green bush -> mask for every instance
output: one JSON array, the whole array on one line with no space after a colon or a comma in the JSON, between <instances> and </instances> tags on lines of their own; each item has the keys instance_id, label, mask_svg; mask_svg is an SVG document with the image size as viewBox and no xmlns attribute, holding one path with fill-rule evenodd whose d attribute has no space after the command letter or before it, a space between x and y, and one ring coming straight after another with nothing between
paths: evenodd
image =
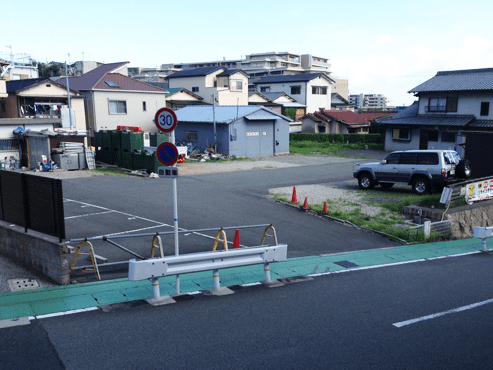
<instances>
[{"instance_id":1,"label":"green bush","mask_svg":"<svg viewBox=\"0 0 493 370\"><path fill-rule=\"evenodd\" d=\"M380 134L330 134L308 133L290 133L290 141L295 142L301 141L324 142L346 143L348 140L350 144L351 143L378 143L380 139Z\"/></svg>"}]
</instances>

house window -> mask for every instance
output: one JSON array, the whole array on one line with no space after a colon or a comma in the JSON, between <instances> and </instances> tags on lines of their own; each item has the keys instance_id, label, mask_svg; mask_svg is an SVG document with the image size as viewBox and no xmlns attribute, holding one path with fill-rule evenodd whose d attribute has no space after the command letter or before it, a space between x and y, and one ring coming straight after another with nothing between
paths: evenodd
<instances>
[{"instance_id":1,"label":"house window","mask_svg":"<svg viewBox=\"0 0 493 370\"><path fill-rule=\"evenodd\" d=\"M428 131L428 141L438 142L438 137L439 131L434 130L432 131Z\"/></svg>"},{"instance_id":2,"label":"house window","mask_svg":"<svg viewBox=\"0 0 493 370\"><path fill-rule=\"evenodd\" d=\"M184 131L184 141L197 142L198 140L198 132L196 131Z\"/></svg>"},{"instance_id":3,"label":"house window","mask_svg":"<svg viewBox=\"0 0 493 370\"><path fill-rule=\"evenodd\" d=\"M445 98L430 98L429 101L428 112L457 112L458 102L458 97L447 97Z\"/></svg>"},{"instance_id":4,"label":"house window","mask_svg":"<svg viewBox=\"0 0 493 370\"><path fill-rule=\"evenodd\" d=\"M291 95L296 95L301 94L301 86L299 85L297 86L291 86Z\"/></svg>"},{"instance_id":5,"label":"house window","mask_svg":"<svg viewBox=\"0 0 493 370\"><path fill-rule=\"evenodd\" d=\"M266 87L261 87L260 90L260 92L270 92L270 86L264 86Z\"/></svg>"},{"instance_id":6,"label":"house window","mask_svg":"<svg viewBox=\"0 0 493 370\"><path fill-rule=\"evenodd\" d=\"M225 78L224 81L224 87L228 87L229 86L229 82L228 78Z\"/></svg>"},{"instance_id":7,"label":"house window","mask_svg":"<svg viewBox=\"0 0 493 370\"><path fill-rule=\"evenodd\" d=\"M455 143L456 141L456 133L454 132L442 132L442 142L450 142Z\"/></svg>"},{"instance_id":8,"label":"house window","mask_svg":"<svg viewBox=\"0 0 493 370\"><path fill-rule=\"evenodd\" d=\"M213 87L217 87L217 80L214 80L213 83Z\"/></svg>"},{"instance_id":9,"label":"house window","mask_svg":"<svg viewBox=\"0 0 493 370\"><path fill-rule=\"evenodd\" d=\"M146 103L144 100L142 103L142 107L144 112L147 110L146 107Z\"/></svg>"},{"instance_id":10,"label":"house window","mask_svg":"<svg viewBox=\"0 0 493 370\"><path fill-rule=\"evenodd\" d=\"M232 81L231 90L234 91L241 91L242 89L242 81Z\"/></svg>"},{"instance_id":11,"label":"house window","mask_svg":"<svg viewBox=\"0 0 493 370\"><path fill-rule=\"evenodd\" d=\"M410 140L410 130L408 129L399 128L397 129L392 129L392 139L395 140Z\"/></svg>"},{"instance_id":12,"label":"house window","mask_svg":"<svg viewBox=\"0 0 493 370\"><path fill-rule=\"evenodd\" d=\"M127 113L126 102L127 101L109 101L109 113L112 114L125 114Z\"/></svg>"},{"instance_id":13,"label":"house window","mask_svg":"<svg viewBox=\"0 0 493 370\"><path fill-rule=\"evenodd\" d=\"M199 87L192 87L192 92L199 92Z\"/></svg>"},{"instance_id":14,"label":"house window","mask_svg":"<svg viewBox=\"0 0 493 370\"><path fill-rule=\"evenodd\" d=\"M481 106L480 115L483 116L488 116L489 114L489 102L481 102Z\"/></svg>"},{"instance_id":15,"label":"house window","mask_svg":"<svg viewBox=\"0 0 493 370\"><path fill-rule=\"evenodd\" d=\"M316 94L327 95L327 87L312 86L312 94Z\"/></svg>"}]
</instances>

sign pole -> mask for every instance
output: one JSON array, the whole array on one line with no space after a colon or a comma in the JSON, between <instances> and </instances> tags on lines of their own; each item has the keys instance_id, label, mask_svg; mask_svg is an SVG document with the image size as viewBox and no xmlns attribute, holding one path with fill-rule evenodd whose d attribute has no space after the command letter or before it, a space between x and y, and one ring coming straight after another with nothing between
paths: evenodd
<instances>
[{"instance_id":1,"label":"sign pole","mask_svg":"<svg viewBox=\"0 0 493 370\"><path fill-rule=\"evenodd\" d=\"M179 256L179 254L178 221L177 197L177 179L173 178L173 198L174 220L174 229L175 251L175 256ZM179 275L176 275L176 293L180 295L180 279ZM175 134L174 129L170 134L171 143L174 145L175 143ZM175 163L172 167L176 167Z\"/></svg>"}]
</instances>

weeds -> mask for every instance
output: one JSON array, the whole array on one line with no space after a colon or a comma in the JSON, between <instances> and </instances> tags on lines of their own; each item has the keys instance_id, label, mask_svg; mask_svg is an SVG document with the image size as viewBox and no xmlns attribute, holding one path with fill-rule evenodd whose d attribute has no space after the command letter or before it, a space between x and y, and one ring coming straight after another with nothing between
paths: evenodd
<instances>
[{"instance_id":1,"label":"weeds","mask_svg":"<svg viewBox=\"0 0 493 370\"><path fill-rule=\"evenodd\" d=\"M305 141L290 141L290 153L294 154L315 155L327 155L349 157L348 155L342 154L337 154L337 152L348 150L355 150L366 149L366 148L374 150L384 150L383 144L367 143L354 143L348 144L327 142Z\"/></svg>"}]
</instances>

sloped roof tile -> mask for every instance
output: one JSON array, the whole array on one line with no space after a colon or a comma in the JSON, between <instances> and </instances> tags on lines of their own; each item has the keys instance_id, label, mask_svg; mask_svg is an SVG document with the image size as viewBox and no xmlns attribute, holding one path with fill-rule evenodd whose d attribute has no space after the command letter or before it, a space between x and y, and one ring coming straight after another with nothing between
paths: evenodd
<instances>
[{"instance_id":1,"label":"sloped roof tile","mask_svg":"<svg viewBox=\"0 0 493 370\"><path fill-rule=\"evenodd\" d=\"M78 77L69 77L69 87L78 90L91 90L101 79L105 74L110 73L123 66L130 62L120 62L118 63L114 63L104 64L99 67L94 69L83 75ZM66 78L61 78L56 81L65 86L66 86Z\"/></svg>"},{"instance_id":2,"label":"sloped roof tile","mask_svg":"<svg viewBox=\"0 0 493 370\"><path fill-rule=\"evenodd\" d=\"M188 77L191 77L206 76L221 69L225 70L227 69L225 67L215 66L212 67L205 67L197 68L186 70L176 72L166 77L169 79L172 78Z\"/></svg>"},{"instance_id":3,"label":"sloped roof tile","mask_svg":"<svg viewBox=\"0 0 493 370\"><path fill-rule=\"evenodd\" d=\"M443 71L439 72L433 77L427 81L410 90L409 93L433 92L448 91L468 91L489 90L493 90L493 68L484 68L482 69L456 70L457 71Z\"/></svg>"},{"instance_id":4,"label":"sloped roof tile","mask_svg":"<svg viewBox=\"0 0 493 370\"><path fill-rule=\"evenodd\" d=\"M333 82L335 82L332 79L323 73L312 73L308 74L284 75L280 75L266 76L253 83L256 84L277 83L288 82L286 83L299 82L307 82L319 77L323 77Z\"/></svg>"}]
</instances>

